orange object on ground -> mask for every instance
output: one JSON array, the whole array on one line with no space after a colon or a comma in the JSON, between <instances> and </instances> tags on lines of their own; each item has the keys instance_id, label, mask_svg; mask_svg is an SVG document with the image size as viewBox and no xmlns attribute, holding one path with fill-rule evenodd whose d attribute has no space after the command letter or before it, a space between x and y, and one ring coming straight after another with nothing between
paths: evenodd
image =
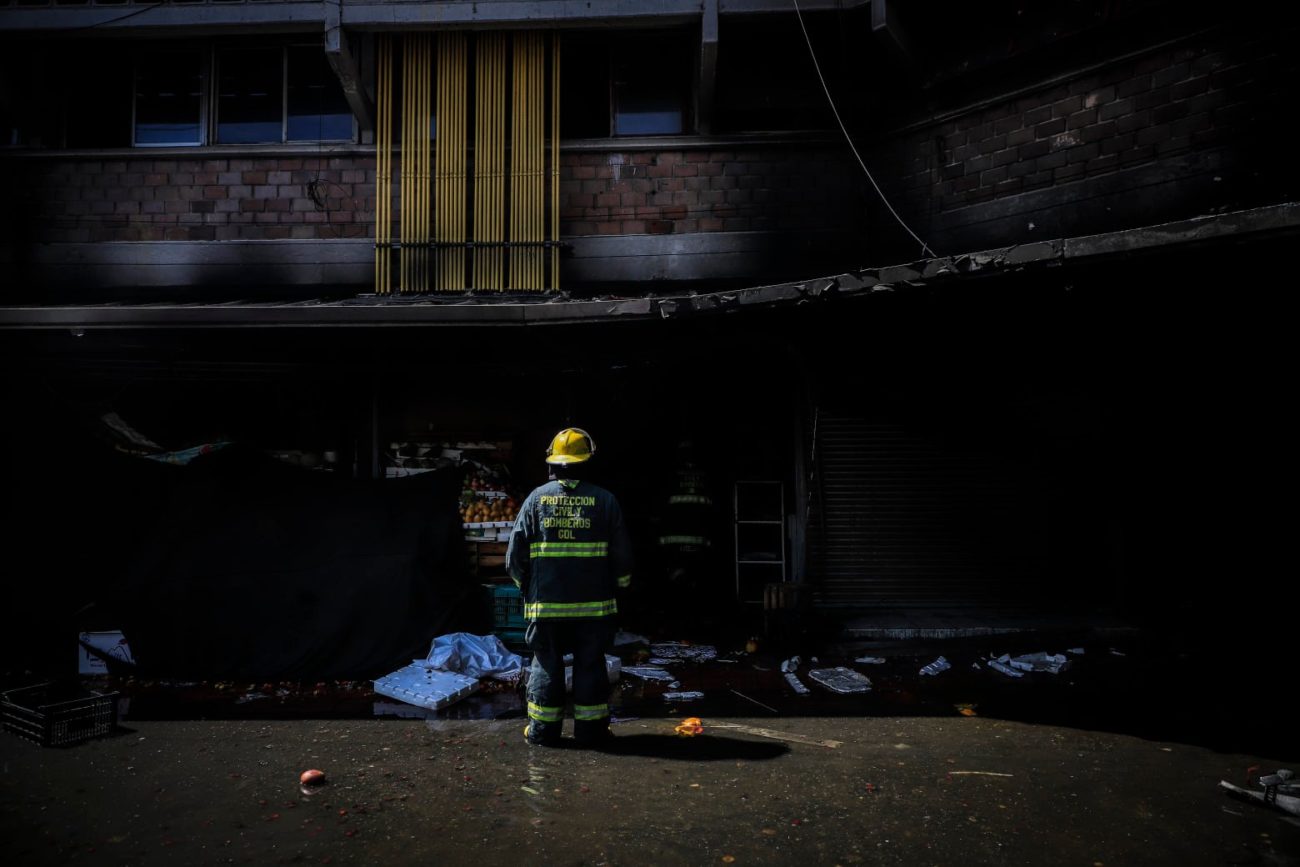
<instances>
[{"instance_id":1,"label":"orange object on ground","mask_svg":"<svg viewBox=\"0 0 1300 867\"><path fill-rule=\"evenodd\" d=\"M325 773L317 769L310 769L303 772L300 776L300 782L304 785L319 785L325 781Z\"/></svg>"},{"instance_id":2,"label":"orange object on ground","mask_svg":"<svg viewBox=\"0 0 1300 867\"><path fill-rule=\"evenodd\" d=\"M697 717L691 717L683 720L680 724L675 727L675 732L683 736L692 737L703 733L704 729L701 719Z\"/></svg>"}]
</instances>

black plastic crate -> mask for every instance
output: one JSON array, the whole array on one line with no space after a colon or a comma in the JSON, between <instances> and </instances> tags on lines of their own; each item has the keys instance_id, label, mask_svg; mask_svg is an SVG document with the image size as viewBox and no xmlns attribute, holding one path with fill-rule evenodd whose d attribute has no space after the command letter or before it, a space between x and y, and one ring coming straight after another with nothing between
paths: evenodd
<instances>
[{"instance_id":1,"label":"black plastic crate","mask_svg":"<svg viewBox=\"0 0 1300 867\"><path fill-rule=\"evenodd\" d=\"M67 746L107 734L116 727L118 692L103 693L48 682L6 691L0 696L0 712L5 730L43 746Z\"/></svg>"}]
</instances>

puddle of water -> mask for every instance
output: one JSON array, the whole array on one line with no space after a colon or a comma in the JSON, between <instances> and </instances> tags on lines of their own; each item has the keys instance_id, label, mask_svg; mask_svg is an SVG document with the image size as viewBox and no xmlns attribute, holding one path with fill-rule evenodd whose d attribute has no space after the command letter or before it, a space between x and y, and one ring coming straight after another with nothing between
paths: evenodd
<instances>
[{"instance_id":1,"label":"puddle of water","mask_svg":"<svg viewBox=\"0 0 1300 867\"><path fill-rule=\"evenodd\" d=\"M1125 647L1111 654L1111 644L1091 644L1084 655L1070 655L1070 666L1059 673L1031 672L1016 680L987 667L989 653L1059 651L1066 647L1016 646L1013 641L989 638L980 643L941 647L953 667L932 677L920 676L920 668L937 657L936 648L912 647L905 653L878 646L868 652L886 658L883 664L855 664L852 656L822 656L815 667L847 666L871 678L873 689L864 695L843 695L830 692L807 678L808 661L796 672L810 693L795 696L779 671L781 659L739 656L734 661L682 662L665 666L676 680L668 684L625 675L611 691L611 710L615 718L743 717L756 719L807 716L974 716L1115 732L1157 739L1193 743L1219 750L1289 755L1294 749L1278 715L1250 714L1227 702L1208 701L1189 706L1188 696L1204 695L1207 683L1228 682L1209 669L1213 662L1162 653L1160 648ZM435 713L373 694L368 681L315 684L170 684L111 681L101 678L86 682L92 688L120 690L126 699L122 721L130 720L419 718L429 720L511 720L525 717L522 688L496 684ZM703 691L704 698L693 701L664 701L664 692ZM1240 684L1239 695L1249 694L1249 684ZM627 652L625 662L637 661Z\"/></svg>"}]
</instances>

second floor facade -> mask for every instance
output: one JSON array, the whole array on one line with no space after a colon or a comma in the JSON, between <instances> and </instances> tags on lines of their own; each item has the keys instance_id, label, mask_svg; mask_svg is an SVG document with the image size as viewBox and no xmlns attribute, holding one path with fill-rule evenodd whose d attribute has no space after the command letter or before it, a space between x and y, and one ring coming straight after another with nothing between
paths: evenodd
<instances>
[{"instance_id":1,"label":"second floor facade","mask_svg":"<svg viewBox=\"0 0 1300 867\"><path fill-rule=\"evenodd\" d=\"M1008 3L953 15L926 29L925 3L899 9L879 1L854 4L714 3L325 3L3 4L0 174L8 191L2 253L21 291L38 298L78 287L293 286L373 292L494 290L650 293L668 286L740 286L1138 226L1296 199L1297 173L1285 155L1286 110L1299 79L1289 17L1220 21L1194 5L1162 3L1076 4L1073 12L1024 14ZM507 273L488 288L474 257L522 258L533 250L545 275L525 286ZM458 278L410 280L397 258L423 250L437 261L464 248ZM397 272L385 287L382 260Z\"/></svg>"}]
</instances>

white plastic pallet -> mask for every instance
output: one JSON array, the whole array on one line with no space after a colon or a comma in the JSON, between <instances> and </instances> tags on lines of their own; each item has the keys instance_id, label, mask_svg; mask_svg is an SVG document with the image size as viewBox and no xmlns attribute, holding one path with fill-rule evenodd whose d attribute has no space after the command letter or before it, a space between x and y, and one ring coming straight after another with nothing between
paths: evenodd
<instances>
[{"instance_id":1,"label":"white plastic pallet","mask_svg":"<svg viewBox=\"0 0 1300 867\"><path fill-rule=\"evenodd\" d=\"M429 668L417 661L374 681L374 693L431 710L443 708L477 691L479 680L462 675Z\"/></svg>"}]
</instances>

